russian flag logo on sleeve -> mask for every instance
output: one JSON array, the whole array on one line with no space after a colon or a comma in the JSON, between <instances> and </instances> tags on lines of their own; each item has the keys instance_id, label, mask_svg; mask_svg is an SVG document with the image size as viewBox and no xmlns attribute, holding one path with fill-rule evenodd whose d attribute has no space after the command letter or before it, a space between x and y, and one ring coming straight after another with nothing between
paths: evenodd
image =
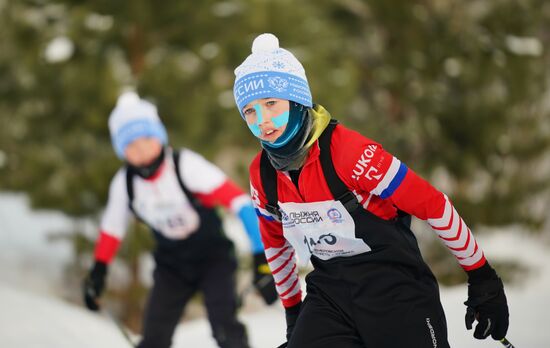
<instances>
[{"instance_id":1,"label":"russian flag logo on sleeve","mask_svg":"<svg viewBox=\"0 0 550 348\"><path fill-rule=\"evenodd\" d=\"M408 170L407 166L395 157L393 157L389 168L384 177L377 186L372 192L377 195L384 199L390 197L401 184Z\"/></svg>"}]
</instances>

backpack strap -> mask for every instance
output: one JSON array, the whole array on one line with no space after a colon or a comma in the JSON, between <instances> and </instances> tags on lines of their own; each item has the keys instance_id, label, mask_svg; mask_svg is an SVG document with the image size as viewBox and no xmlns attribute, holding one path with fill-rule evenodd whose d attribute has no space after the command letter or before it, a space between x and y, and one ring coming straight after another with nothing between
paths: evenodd
<instances>
[{"instance_id":1,"label":"backpack strap","mask_svg":"<svg viewBox=\"0 0 550 348\"><path fill-rule=\"evenodd\" d=\"M266 151L262 150L260 162L260 175L262 184L266 197L267 201L266 206L266 210L270 213L276 216L280 219L282 215L279 209L278 204L277 179L277 175L276 171L270 162Z\"/></svg>"},{"instance_id":2,"label":"backpack strap","mask_svg":"<svg viewBox=\"0 0 550 348\"><path fill-rule=\"evenodd\" d=\"M128 198L128 207L130 210L138 220L143 221L144 221L137 213L133 207L133 203L135 195L134 192L133 182L133 178L135 174L135 173L127 164L126 169L126 186Z\"/></svg>"},{"instance_id":3,"label":"backpack strap","mask_svg":"<svg viewBox=\"0 0 550 348\"><path fill-rule=\"evenodd\" d=\"M135 214L135 212L133 208L134 192L133 181L134 174L135 174L129 166L126 166L126 186L128 198L128 205L130 210Z\"/></svg>"},{"instance_id":4,"label":"backpack strap","mask_svg":"<svg viewBox=\"0 0 550 348\"><path fill-rule=\"evenodd\" d=\"M342 181L338 176L333 164L331 152L330 148L332 133L339 121L333 119L321 135L319 139L320 155L320 160L324 176L328 186L335 200L339 200L350 213L359 207L359 202L356 197Z\"/></svg>"},{"instance_id":5,"label":"backpack strap","mask_svg":"<svg viewBox=\"0 0 550 348\"><path fill-rule=\"evenodd\" d=\"M338 122L337 120L331 120L325 131L324 131L319 140L321 165L329 188L335 199L341 201L344 206L350 213L359 207L360 203L355 195L347 187L338 176L334 167L331 155L330 148L331 135ZM407 213L401 210L397 209L398 215L397 219L406 226L410 228L411 222L411 216Z\"/></svg>"},{"instance_id":6,"label":"backpack strap","mask_svg":"<svg viewBox=\"0 0 550 348\"><path fill-rule=\"evenodd\" d=\"M173 150L172 154L173 162L175 167L176 175L178 182L181 188L190 201L194 208L200 207L201 205L198 199L189 190L185 185L181 177L180 172L180 151L178 150Z\"/></svg>"}]
</instances>

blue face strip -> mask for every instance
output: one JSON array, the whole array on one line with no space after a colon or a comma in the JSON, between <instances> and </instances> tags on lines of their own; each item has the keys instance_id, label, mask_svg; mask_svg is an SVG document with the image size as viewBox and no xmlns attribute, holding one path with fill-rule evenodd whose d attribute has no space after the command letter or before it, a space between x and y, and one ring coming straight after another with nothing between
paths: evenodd
<instances>
[{"instance_id":1,"label":"blue face strip","mask_svg":"<svg viewBox=\"0 0 550 348\"><path fill-rule=\"evenodd\" d=\"M287 111L285 112L272 118L272 121L275 127L278 128L279 128L287 124L288 123L289 115L289 111Z\"/></svg>"},{"instance_id":2,"label":"blue face strip","mask_svg":"<svg viewBox=\"0 0 550 348\"><path fill-rule=\"evenodd\" d=\"M285 145L295 136L299 129L301 125L302 124L296 124L291 129L288 125L284 133L274 142L272 143L268 143L270 147L277 148L281 147Z\"/></svg>"},{"instance_id":3,"label":"blue face strip","mask_svg":"<svg viewBox=\"0 0 550 348\"><path fill-rule=\"evenodd\" d=\"M279 148L284 146L290 142L296 135L302 127L306 117L303 116L304 111L300 108L294 102L290 102L290 107L288 119L288 123L286 124L286 128L279 138L277 138L275 142L266 142L262 141L263 144L269 147L274 148Z\"/></svg>"},{"instance_id":4,"label":"blue face strip","mask_svg":"<svg viewBox=\"0 0 550 348\"><path fill-rule=\"evenodd\" d=\"M253 106L255 110L257 118L255 123L251 124L247 124L252 133L257 137L260 137L261 133L259 126L263 121L262 122L262 117L261 108L259 104L256 104Z\"/></svg>"},{"instance_id":5,"label":"blue face strip","mask_svg":"<svg viewBox=\"0 0 550 348\"><path fill-rule=\"evenodd\" d=\"M256 113L256 122L251 124L250 125L247 121L247 125L253 134L257 137L261 137L261 131L259 126L263 121L263 117L260 104L255 104L253 107ZM272 117L272 121L276 129L286 125L289 119L289 110L279 115Z\"/></svg>"}]
</instances>

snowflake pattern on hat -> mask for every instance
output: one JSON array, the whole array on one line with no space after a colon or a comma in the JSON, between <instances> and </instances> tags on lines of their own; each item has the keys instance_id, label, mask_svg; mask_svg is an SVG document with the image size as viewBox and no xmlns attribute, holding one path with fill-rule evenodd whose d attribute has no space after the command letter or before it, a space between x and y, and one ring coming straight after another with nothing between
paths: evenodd
<instances>
[{"instance_id":1,"label":"snowflake pattern on hat","mask_svg":"<svg viewBox=\"0 0 550 348\"><path fill-rule=\"evenodd\" d=\"M242 108L252 100L271 97L294 101L312 108L312 98L304 68L295 56L289 51L279 47L279 40L274 34L261 34L254 41L252 45L252 52L241 65L235 69L236 78L233 91L236 103L242 116Z\"/></svg>"}]
</instances>

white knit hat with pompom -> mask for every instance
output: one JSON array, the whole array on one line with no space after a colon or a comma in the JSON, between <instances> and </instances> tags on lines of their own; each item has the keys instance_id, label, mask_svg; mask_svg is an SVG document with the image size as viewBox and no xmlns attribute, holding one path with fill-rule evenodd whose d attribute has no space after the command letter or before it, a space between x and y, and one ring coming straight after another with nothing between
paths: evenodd
<instances>
[{"instance_id":1,"label":"white knit hat with pompom","mask_svg":"<svg viewBox=\"0 0 550 348\"><path fill-rule=\"evenodd\" d=\"M168 138L166 130L159 117L156 106L144 99L140 99L139 95L134 92L129 91L121 94L118 99L115 107L111 113L108 121L113 147L118 157L124 160L126 147L135 140L141 137L152 137L158 139L163 145L167 145Z\"/></svg>"},{"instance_id":2,"label":"white knit hat with pompom","mask_svg":"<svg viewBox=\"0 0 550 348\"><path fill-rule=\"evenodd\" d=\"M279 39L274 35L267 32L256 37L252 45L252 52L241 65L235 69L236 80L234 86L234 95L237 106L242 116L242 108L252 100L271 97L291 100L312 108L312 98L304 68L295 56L289 51L279 47Z\"/></svg>"}]
</instances>

